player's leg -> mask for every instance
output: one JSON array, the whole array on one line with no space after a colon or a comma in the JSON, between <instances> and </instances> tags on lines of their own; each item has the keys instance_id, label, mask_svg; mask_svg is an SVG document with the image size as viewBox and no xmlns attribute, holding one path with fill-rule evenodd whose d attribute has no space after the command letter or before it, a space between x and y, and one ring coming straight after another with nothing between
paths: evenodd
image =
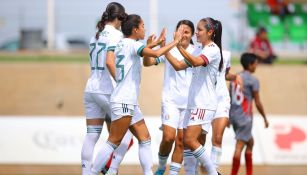
<instances>
[{"instance_id":1,"label":"player's leg","mask_svg":"<svg viewBox=\"0 0 307 175\"><path fill-rule=\"evenodd\" d=\"M163 175L166 169L167 160L172 149L172 146L176 138L176 130L178 126L179 120L179 110L175 107L173 107L169 105L170 106L163 106L162 109L162 118L161 116L162 122L162 132L163 132L158 154L159 162L157 172L156 170L155 175Z\"/></svg>"},{"instance_id":2,"label":"player's leg","mask_svg":"<svg viewBox=\"0 0 307 175\"><path fill-rule=\"evenodd\" d=\"M129 128L130 130L133 134L138 140L139 144L139 159L143 170L143 174L146 175L153 175L152 169L153 163L152 157L151 140L150 134L149 132L142 114L138 106L135 106L135 114L132 119L131 124Z\"/></svg>"},{"instance_id":3,"label":"player's leg","mask_svg":"<svg viewBox=\"0 0 307 175\"><path fill-rule=\"evenodd\" d=\"M99 138L102 128L104 121L105 112L100 108L100 106L95 103L92 96L94 94L86 93L84 95L84 103L86 119L87 132L85 136L81 152L82 169L82 173L83 175L87 175L90 173L90 169L92 164L93 154L95 145Z\"/></svg>"},{"instance_id":4,"label":"player's leg","mask_svg":"<svg viewBox=\"0 0 307 175\"><path fill-rule=\"evenodd\" d=\"M107 173L105 172L109 172L113 174L117 174L118 168L120 164L124 157L125 153L126 153L131 142L132 136L131 132L129 131L127 131L127 132L123 139L121 143L118 147L114 152L108 161L105 167L103 168L102 173L105 174ZM109 101L110 101L110 95L105 95L99 94L95 96L95 99L96 103L100 105L101 109L107 113L105 117L105 121L107 125L109 133L110 132L111 116L111 109Z\"/></svg>"},{"instance_id":5,"label":"player's leg","mask_svg":"<svg viewBox=\"0 0 307 175\"><path fill-rule=\"evenodd\" d=\"M132 115L134 112L134 110L130 108L127 108L127 106L122 106L122 104L115 104L114 108L112 108L112 121L110 127L110 133L107 142L103 143L101 147L98 152L98 155L105 155L103 156L97 156L93 164L93 166L91 170L92 175L97 175L102 169L106 164L110 158L110 157L114 151L120 144L128 129L132 119Z\"/></svg>"},{"instance_id":6,"label":"player's leg","mask_svg":"<svg viewBox=\"0 0 307 175\"><path fill-rule=\"evenodd\" d=\"M233 159L232 166L231 175L237 175L240 167L240 160L242 151L245 145L245 142L241 140L237 140L236 143Z\"/></svg>"},{"instance_id":7,"label":"player's leg","mask_svg":"<svg viewBox=\"0 0 307 175\"><path fill-rule=\"evenodd\" d=\"M247 142L247 146L245 151L245 155L246 171L246 175L252 175L253 173L253 168L252 153L253 148L254 144L254 140L253 137Z\"/></svg>"},{"instance_id":8,"label":"player's leg","mask_svg":"<svg viewBox=\"0 0 307 175\"><path fill-rule=\"evenodd\" d=\"M185 146L193 151L193 154L201 164L201 165L205 167L209 175L217 175L217 172L210 158L206 153L205 151L205 147L199 143L198 139L201 134L205 132L207 133L208 132L211 125L211 123L215 113L215 111L206 110L202 109L195 109L190 112L190 113L188 125L184 134L184 144ZM187 116L186 114L185 118L186 120Z\"/></svg>"},{"instance_id":9,"label":"player's leg","mask_svg":"<svg viewBox=\"0 0 307 175\"><path fill-rule=\"evenodd\" d=\"M205 167L201 166L197 160L197 165L195 171L195 175L198 175L199 169L202 174L207 174ZM205 146L206 140L206 136L208 135L203 132L199 138L198 137L198 141L199 141L201 145Z\"/></svg>"},{"instance_id":10,"label":"player's leg","mask_svg":"<svg viewBox=\"0 0 307 175\"><path fill-rule=\"evenodd\" d=\"M111 162L109 166L108 173L115 174L119 173L118 172L118 168L120 165L124 157L130 146L132 146L133 142L133 137L132 133L128 130L124 137L123 138L120 144L114 152L112 157L111 158Z\"/></svg>"},{"instance_id":11,"label":"player's leg","mask_svg":"<svg viewBox=\"0 0 307 175\"><path fill-rule=\"evenodd\" d=\"M211 156L211 160L212 160L214 164L216 169L218 169L220 163L222 152L222 144L223 134L226 127L228 123L228 117L218 117L220 118L215 118L212 122L212 143Z\"/></svg>"},{"instance_id":12,"label":"player's leg","mask_svg":"<svg viewBox=\"0 0 307 175\"><path fill-rule=\"evenodd\" d=\"M175 122L178 123L177 132L175 143L175 147L172 156L172 161L170 167L170 173L168 174L172 174L176 175L179 174L182 165L183 159L183 154L184 150L183 139L184 118L187 111L186 109L178 108L178 114L177 114L179 118L180 119Z\"/></svg>"},{"instance_id":13,"label":"player's leg","mask_svg":"<svg viewBox=\"0 0 307 175\"><path fill-rule=\"evenodd\" d=\"M118 172L118 168L124 157L129 148L132 146L133 142L133 136L129 129L123 138L120 145L118 147L114 152L108 161L106 165L102 171L105 175L107 171L108 173L109 174L117 174ZM108 127L108 130L110 130L111 116L110 118L108 114L105 118L106 123Z\"/></svg>"},{"instance_id":14,"label":"player's leg","mask_svg":"<svg viewBox=\"0 0 307 175\"><path fill-rule=\"evenodd\" d=\"M165 124L162 124L162 139L160 144L158 156L159 162L157 172L156 170L155 175L163 175L166 169L167 160L171 151L176 135L176 129Z\"/></svg>"},{"instance_id":15,"label":"player's leg","mask_svg":"<svg viewBox=\"0 0 307 175\"><path fill-rule=\"evenodd\" d=\"M206 169L209 175L215 175L217 174L213 164L209 157L206 153L205 151L205 147L198 142L198 136L201 135L202 131L202 126L200 125L191 125L193 126L188 126L184 136L184 142L185 146L189 148L192 152L194 156Z\"/></svg>"},{"instance_id":16,"label":"player's leg","mask_svg":"<svg viewBox=\"0 0 307 175\"><path fill-rule=\"evenodd\" d=\"M172 155L172 159L170 167L170 171L169 174L171 175L175 175L179 174L181 167L183 159L183 147L184 149L183 144L183 128L179 129L178 128L175 143L175 147Z\"/></svg>"}]
</instances>

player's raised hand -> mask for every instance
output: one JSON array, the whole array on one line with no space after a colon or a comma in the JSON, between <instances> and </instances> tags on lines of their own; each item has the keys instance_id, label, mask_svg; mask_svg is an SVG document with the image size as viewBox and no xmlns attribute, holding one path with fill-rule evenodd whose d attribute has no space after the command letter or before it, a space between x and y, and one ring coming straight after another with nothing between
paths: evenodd
<instances>
[{"instance_id":1,"label":"player's raised hand","mask_svg":"<svg viewBox=\"0 0 307 175\"><path fill-rule=\"evenodd\" d=\"M147 40L147 45L154 44L152 43L156 40L156 36L153 34L149 36Z\"/></svg>"},{"instance_id":2,"label":"player's raised hand","mask_svg":"<svg viewBox=\"0 0 307 175\"><path fill-rule=\"evenodd\" d=\"M163 28L160 34L160 35L157 40L157 44L160 45L164 42L165 42L166 38L166 32L167 32L166 28Z\"/></svg>"},{"instance_id":3,"label":"player's raised hand","mask_svg":"<svg viewBox=\"0 0 307 175\"><path fill-rule=\"evenodd\" d=\"M183 27L181 25L176 32L174 34L174 41L178 42L179 43L181 41L184 31Z\"/></svg>"}]
</instances>

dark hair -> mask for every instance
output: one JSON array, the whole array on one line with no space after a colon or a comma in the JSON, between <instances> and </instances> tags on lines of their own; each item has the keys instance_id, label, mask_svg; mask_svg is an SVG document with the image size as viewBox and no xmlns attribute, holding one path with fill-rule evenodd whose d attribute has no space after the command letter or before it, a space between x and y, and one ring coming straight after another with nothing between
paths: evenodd
<instances>
[{"instance_id":1,"label":"dark hair","mask_svg":"<svg viewBox=\"0 0 307 175\"><path fill-rule=\"evenodd\" d=\"M180 20L177 24L176 29L177 31L181 24L182 25L186 25L190 27L192 32L192 36L193 36L195 31L194 24L189 20ZM190 43L193 44L194 44L191 38Z\"/></svg>"},{"instance_id":2,"label":"dark hair","mask_svg":"<svg viewBox=\"0 0 307 175\"><path fill-rule=\"evenodd\" d=\"M105 11L103 13L101 17L100 22L99 20L96 26L98 29L98 31L96 33L96 39L100 38L99 37L100 32L102 32L103 31L105 26L107 22L114 21L116 18L121 21L125 20L125 19L127 15L125 12L125 8L119 3L115 2L112 2L108 4Z\"/></svg>"},{"instance_id":3,"label":"dark hair","mask_svg":"<svg viewBox=\"0 0 307 175\"><path fill-rule=\"evenodd\" d=\"M220 51L221 59L219 65L219 70L221 73L223 66L223 62L222 45L222 26L221 22L212 18L208 17L209 18L204 18L200 20L204 22L205 22L205 27L209 32L209 30L213 30L213 34L211 38L215 44L219 47Z\"/></svg>"},{"instance_id":4,"label":"dark hair","mask_svg":"<svg viewBox=\"0 0 307 175\"><path fill-rule=\"evenodd\" d=\"M258 28L256 34L257 35L258 35L264 32L266 33L267 31L268 30L264 27L262 26Z\"/></svg>"},{"instance_id":5,"label":"dark hair","mask_svg":"<svg viewBox=\"0 0 307 175\"><path fill-rule=\"evenodd\" d=\"M121 25L121 29L125 37L129 37L131 35L134 28L138 28L140 23L141 23L142 20L140 16L135 14L130 14L132 15L128 15L126 19L123 21L122 21Z\"/></svg>"},{"instance_id":6,"label":"dark hair","mask_svg":"<svg viewBox=\"0 0 307 175\"><path fill-rule=\"evenodd\" d=\"M257 59L257 56L255 54L251 53L243 53L241 56L240 60L242 67L243 65L244 70L247 70L249 65L254 64L254 63Z\"/></svg>"}]
</instances>

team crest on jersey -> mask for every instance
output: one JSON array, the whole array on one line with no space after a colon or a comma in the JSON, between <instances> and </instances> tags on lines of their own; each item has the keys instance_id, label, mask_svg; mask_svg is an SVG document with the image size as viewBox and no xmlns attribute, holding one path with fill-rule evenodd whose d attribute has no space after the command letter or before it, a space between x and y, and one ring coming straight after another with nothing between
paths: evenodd
<instances>
[{"instance_id":1,"label":"team crest on jersey","mask_svg":"<svg viewBox=\"0 0 307 175\"><path fill-rule=\"evenodd\" d=\"M164 116L165 120L169 120L170 116L168 115L166 115Z\"/></svg>"},{"instance_id":2,"label":"team crest on jersey","mask_svg":"<svg viewBox=\"0 0 307 175\"><path fill-rule=\"evenodd\" d=\"M103 31L103 33L102 31L100 35L106 37L110 34L109 33L108 31Z\"/></svg>"},{"instance_id":3,"label":"team crest on jersey","mask_svg":"<svg viewBox=\"0 0 307 175\"><path fill-rule=\"evenodd\" d=\"M208 45L208 47L215 47L215 45L211 43L211 44Z\"/></svg>"},{"instance_id":4,"label":"team crest on jersey","mask_svg":"<svg viewBox=\"0 0 307 175\"><path fill-rule=\"evenodd\" d=\"M118 52L119 51L121 51L122 50L124 46L123 42L119 42L117 45Z\"/></svg>"}]
</instances>

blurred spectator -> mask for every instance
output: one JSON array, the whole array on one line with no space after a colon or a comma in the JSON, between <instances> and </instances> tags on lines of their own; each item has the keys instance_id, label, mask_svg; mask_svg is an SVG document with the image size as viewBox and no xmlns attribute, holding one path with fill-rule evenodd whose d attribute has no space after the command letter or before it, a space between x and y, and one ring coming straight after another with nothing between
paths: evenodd
<instances>
[{"instance_id":1,"label":"blurred spectator","mask_svg":"<svg viewBox=\"0 0 307 175\"><path fill-rule=\"evenodd\" d=\"M267 4L269 7L272 14L278 15L283 18L286 15L290 14L289 7L288 9L289 0L267 0Z\"/></svg>"},{"instance_id":2,"label":"blurred spectator","mask_svg":"<svg viewBox=\"0 0 307 175\"><path fill-rule=\"evenodd\" d=\"M264 27L260 27L257 31L256 36L250 45L249 52L254 53L258 58L260 63L272 64L275 59L277 58L273 51L267 35L267 31Z\"/></svg>"}]
</instances>

